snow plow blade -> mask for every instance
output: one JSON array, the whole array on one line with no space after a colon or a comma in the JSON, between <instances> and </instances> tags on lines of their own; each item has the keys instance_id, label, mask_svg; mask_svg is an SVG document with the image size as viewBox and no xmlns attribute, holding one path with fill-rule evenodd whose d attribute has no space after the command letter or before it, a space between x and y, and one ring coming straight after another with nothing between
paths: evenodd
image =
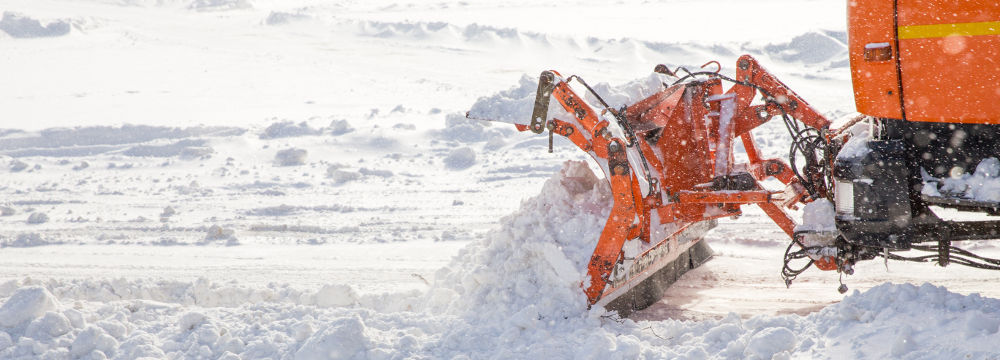
<instances>
[{"instance_id":1,"label":"snow plow blade","mask_svg":"<svg viewBox=\"0 0 1000 360\"><path fill-rule=\"evenodd\" d=\"M660 300L668 288L684 274L710 260L714 252L701 236L715 226L715 220L698 224L688 235L698 234L699 238L681 245L679 249L660 259L650 260L658 262L631 279L625 280L618 287L614 287L601 298L596 305L602 306L609 311L617 311L620 316L627 317L634 311L644 309L654 304ZM637 258L636 263L642 261ZM664 245L670 244L666 241Z\"/></svg>"},{"instance_id":2,"label":"snow plow blade","mask_svg":"<svg viewBox=\"0 0 1000 360\"><path fill-rule=\"evenodd\" d=\"M541 72L530 118L507 120L520 130L541 134L548 130L550 153L553 135L563 136L589 155L603 172L610 186L613 205L587 268L588 280L581 285L589 303L626 315L657 302L668 287L687 271L707 261L713 255L703 236L715 226L718 218L740 216L742 205L756 204L792 238L795 224L784 209L811 200L806 192L825 190L804 187L796 173L781 159L761 159L750 131L775 116L792 117L815 129L827 129L829 122L749 56L745 55L738 60L735 80L710 72L698 72L679 78L664 65L657 66L654 71L664 75L663 88L635 102L614 109L577 75L565 78L556 71ZM733 140L741 138L749 163L734 163ZM774 177L786 186L782 191L768 191L758 181ZM816 263L831 269L832 260L816 258ZM763 94L764 104L751 105L759 91ZM735 83L727 92L723 90L722 79ZM468 117L483 119L471 112Z\"/></svg>"}]
</instances>

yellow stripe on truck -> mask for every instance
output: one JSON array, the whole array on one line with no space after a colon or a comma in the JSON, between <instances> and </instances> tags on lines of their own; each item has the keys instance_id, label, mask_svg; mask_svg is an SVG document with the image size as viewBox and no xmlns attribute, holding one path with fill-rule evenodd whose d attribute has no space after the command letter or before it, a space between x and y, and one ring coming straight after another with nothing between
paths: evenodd
<instances>
[{"instance_id":1,"label":"yellow stripe on truck","mask_svg":"<svg viewBox=\"0 0 1000 360\"><path fill-rule=\"evenodd\" d=\"M902 26L898 27L898 39L934 38L953 36L1000 35L1000 21L992 22L959 23L947 24L925 25Z\"/></svg>"}]
</instances>

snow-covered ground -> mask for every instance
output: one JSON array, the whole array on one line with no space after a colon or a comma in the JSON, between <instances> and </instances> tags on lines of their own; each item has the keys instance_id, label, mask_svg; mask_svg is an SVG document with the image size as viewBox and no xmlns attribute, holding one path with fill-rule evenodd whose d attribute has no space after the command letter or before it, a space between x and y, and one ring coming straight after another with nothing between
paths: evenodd
<instances>
[{"instance_id":1,"label":"snow-covered ground","mask_svg":"<svg viewBox=\"0 0 1000 360\"><path fill-rule=\"evenodd\" d=\"M626 321L586 307L578 285L607 208L606 189L589 172L582 153L558 138L554 154L547 153L547 140L505 126L464 119L465 111L503 94L534 91L534 78L545 68L582 75L602 91L647 76L657 63L694 68L717 59L729 74L737 56L749 52L830 118L848 118L853 108L845 48L845 4L840 0L600 1L575 1L553 5L520 0L419 2L377 1L153 0L6 0L0 3L0 128L0 305L0 358L336 358L927 358L998 358L1000 307L997 273L925 264L865 263L843 281L858 292L839 296L837 274L809 271L786 290L778 274L787 237L755 208L738 220L726 220L707 238L717 258L684 276L658 304ZM765 126L756 134L766 153L785 155L788 141L781 126ZM994 244L967 244L986 255L1000 255Z\"/></svg>"}]
</instances>

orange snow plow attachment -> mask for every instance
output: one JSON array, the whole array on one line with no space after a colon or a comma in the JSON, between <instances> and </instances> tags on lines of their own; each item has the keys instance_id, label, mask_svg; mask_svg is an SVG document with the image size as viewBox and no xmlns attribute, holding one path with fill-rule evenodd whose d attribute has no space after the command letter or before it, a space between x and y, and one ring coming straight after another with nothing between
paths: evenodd
<instances>
[{"instance_id":1,"label":"orange snow plow attachment","mask_svg":"<svg viewBox=\"0 0 1000 360\"><path fill-rule=\"evenodd\" d=\"M661 64L655 71L677 79L652 96L614 110L578 76L564 77L556 71L542 71L531 118L527 122L515 123L519 130L566 137L595 160L606 176L614 197L613 207L588 266L589 279L581 285L591 305L599 305L626 315L633 310L645 308L659 300L666 288L685 272L711 258L711 249L703 242L703 235L716 225L716 218L740 216L742 205L758 205L788 236L794 236L795 221L784 210L826 194L824 183L808 180L823 175L816 170L825 164L805 164L802 174L781 159L762 159L750 131L774 117L780 117L793 126L806 125L798 132L809 133L825 142L830 122L762 67L751 56L745 55L738 59L735 80L713 72L688 72L682 78ZM741 139L748 158L748 163L735 163L733 153L733 140ZM758 182L773 176L786 186L783 191L768 191ZM816 256L814 264L827 271L837 268L832 258ZM582 85L599 106L594 106L570 87L574 81ZM723 86L723 81L734 84L727 90Z\"/></svg>"}]
</instances>

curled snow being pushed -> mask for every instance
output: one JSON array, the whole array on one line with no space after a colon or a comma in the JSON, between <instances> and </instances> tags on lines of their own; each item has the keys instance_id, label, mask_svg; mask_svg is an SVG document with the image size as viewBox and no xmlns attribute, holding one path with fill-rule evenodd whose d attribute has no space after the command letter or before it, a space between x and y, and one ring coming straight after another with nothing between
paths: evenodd
<instances>
[{"instance_id":1,"label":"curled snow being pushed","mask_svg":"<svg viewBox=\"0 0 1000 360\"><path fill-rule=\"evenodd\" d=\"M567 161L559 172L545 183L540 194L523 202L519 211L502 219L500 228L488 234L483 241L472 244L461 251L454 262L437 273L434 285L428 295L431 308L444 310L453 314L464 314L501 321L523 321L526 327L540 321L584 316L586 308L586 300L580 288L588 262L610 211L611 199L607 183L595 176L584 161Z\"/></svg>"}]
</instances>

